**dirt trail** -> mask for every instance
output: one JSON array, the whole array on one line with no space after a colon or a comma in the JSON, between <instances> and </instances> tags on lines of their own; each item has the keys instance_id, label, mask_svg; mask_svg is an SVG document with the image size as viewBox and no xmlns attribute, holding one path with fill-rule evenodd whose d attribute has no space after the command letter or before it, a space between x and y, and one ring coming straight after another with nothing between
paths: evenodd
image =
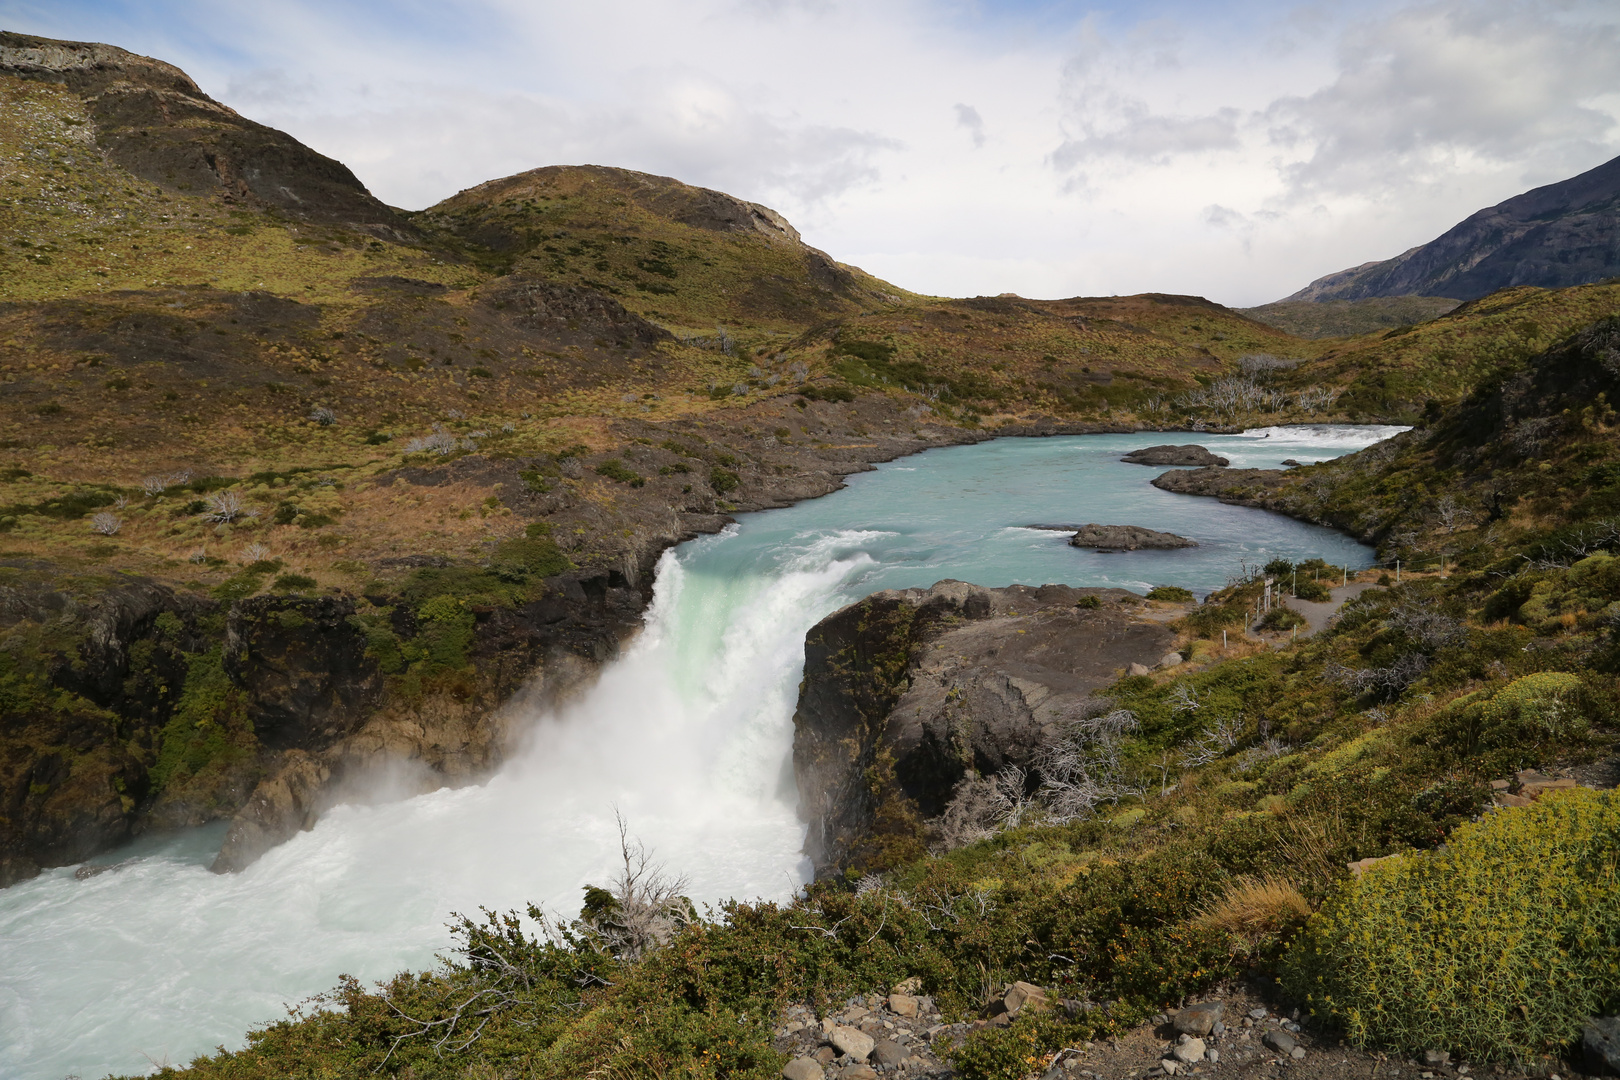
<instances>
[{"instance_id":1,"label":"dirt trail","mask_svg":"<svg viewBox=\"0 0 1620 1080\"><path fill-rule=\"evenodd\" d=\"M1300 636L1309 636L1320 632L1346 601L1376 586L1367 582L1356 582L1330 590L1332 600L1324 602L1307 601L1294 597L1287 598L1284 602L1286 606L1303 616L1307 620L1308 630Z\"/></svg>"}]
</instances>

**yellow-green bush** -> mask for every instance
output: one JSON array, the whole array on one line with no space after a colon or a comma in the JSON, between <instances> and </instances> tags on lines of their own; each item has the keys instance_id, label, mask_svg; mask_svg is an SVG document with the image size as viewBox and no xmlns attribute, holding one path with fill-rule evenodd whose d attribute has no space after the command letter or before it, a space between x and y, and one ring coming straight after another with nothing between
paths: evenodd
<instances>
[{"instance_id":1,"label":"yellow-green bush","mask_svg":"<svg viewBox=\"0 0 1620 1080\"><path fill-rule=\"evenodd\" d=\"M1516 680L1492 694L1482 691L1459 698L1434 717L1434 725L1460 750L1469 755L1499 751L1521 752L1549 746L1582 742L1590 727L1587 715L1593 705L1580 677L1566 672L1538 672Z\"/></svg>"},{"instance_id":2,"label":"yellow-green bush","mask_svg":"<svg viewBox=\"0 0 1620 1080\"><path fill-rule=\"evenodd\" d=\"M1524 1058L1563 1046L1575 1038L1582 1020L1620 1007L1620 793L1576 789L1545 797L1528 808L1498 811L1456 831L1445 849L1381 862L1347 883L1312 919L1285 959L1284 984L1319 1016L1341 1026L1352 1041L1410 1051L1440 1047L1475 1058Z\"/></svg>"}]
</instances>

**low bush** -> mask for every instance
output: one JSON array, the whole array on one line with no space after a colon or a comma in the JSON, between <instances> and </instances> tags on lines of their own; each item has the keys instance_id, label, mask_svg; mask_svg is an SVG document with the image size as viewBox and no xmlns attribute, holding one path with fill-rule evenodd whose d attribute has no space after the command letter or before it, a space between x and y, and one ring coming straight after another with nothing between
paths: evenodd
<instances>
[{"instance_id":1,"label":"low bush","mask_svg":"<svg viewBox=\"0 0 1620 1080\"><path fill-rule=\"evenodd\" d=\"M1300 579L1293 587L1294 595L1300 599L1313 602L1327 602L1332 599L1330 587L1319 582L1307 579Z\"/></svg>"},{"instance_id":2,"label":"low bush","mask_svg":"<svg viewBox=\"0 0 1620 1080\"><path fill-rule=\"evenodd\" d=\"M856 397L855 391L848 385L807 385L799 388L798 393L803 397L813 401L836 402L853 402Z\"/></svg>"},{"instance_id":3,"label":"low bush","mask_svg":"<svg viewBox=\"0 0 1620 1080\"><path fill-rule=\"evenodd\" d=\"M645 483L645 478L626 467L622 460L614 458L597 465L594 470L597 474L613 480L628 484L632 487L642 487Z\"/></svg>"},{"instance_id":4,"label":"low bush","mask_svg":"<svg viewBox=\"0 0 1620 1080\"><path fill-rule=\"evenodd\" d=\"M1154 586L1146 595L1149 600L1172 602L1190 602L1194 601L1194 595L1190 590L1176 586L1161 586Z\"/></svg>"},{"instance_id":5,"label":"low bush","mask_svg":"<svg viewBox=\"0 0 1620 1080\"><path fill-rule=\"evenodd\" d=\"M1273 631L1285 631L1307 625L1307 620L1297 612L1284 606L1278 606L1265 614L1260 620L1258 624L1261 629Z\"/></svg>"},{"instance_id":6,"label":"low bush","mask_svg":"<svg viewBox=\"0 0 1620 1080\"><path fill-rule=\"evenodd\" d=\"M1439 1047L1476 1059L1526 1058L1567 1046L1588 1016L1612 1014L1620 1004L1620 794L1577 789L1544 797L1528 808L1500 811L1455 831L1444 850L1399 857L1373 866L1327 902L1285 958L1284 986L1359 1045L1373 1043L1408 1052Z\"/></svg>"}]
</instances>

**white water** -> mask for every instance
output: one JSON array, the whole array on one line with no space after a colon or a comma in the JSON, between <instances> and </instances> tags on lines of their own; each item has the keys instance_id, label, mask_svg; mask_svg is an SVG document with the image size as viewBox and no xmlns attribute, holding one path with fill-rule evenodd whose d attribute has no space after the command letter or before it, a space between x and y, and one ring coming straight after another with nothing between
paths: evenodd
<instances>
[{"instance_id":1,"label":"white water","mask_svg":"<svg viewBox=\"0 0 1620 1080\"><path fill-rule=\"evenodd\" d=\"M827 612L873 589L922 585L953 576L985 583L1181 584L1207 592L1238 565L1280 553L1366 566L1366 550L1324 529L1147 487L1156 470L1116 463L1141 436L998 441L927 453L855 478L846 491L786 510L746 516L740 525L664 555L645 630L576 705L535 719L525 747L488 783L375 806L344 806L238 875L216 876L205 869L220 841L219 827L144 842L96 861L140 860L81 882L65 867L0 892L0 1078L24 1080L146 1071L155 1063L181 1064L217 1045L240 1046L250 1025L281 1016L284 1005L331 987L341 972L372 980L426 965L450 942L443 925L451 912L538 904L568 917L578 910L582 885L607 881L616 856L615 807L669 866L690 878L693 899L786 898L807 878L790 768L791 726L806 630ZM1393 433L1392 429L1321 428L1200 439L1241 466L1332 457ZM1068 548L1062 536L1018 528L1037 521L1124 520L1196 536L1204 545L1197 552L1101 556Z\"/></svg>"}]
</instances>

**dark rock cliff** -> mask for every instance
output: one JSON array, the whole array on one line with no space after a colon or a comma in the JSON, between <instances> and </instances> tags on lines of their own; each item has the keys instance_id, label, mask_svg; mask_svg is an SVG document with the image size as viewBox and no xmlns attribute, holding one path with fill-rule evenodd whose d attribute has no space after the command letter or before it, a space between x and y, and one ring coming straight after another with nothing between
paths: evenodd
<instances>
[{"instance_id":1,"label":"dark rock cliff","mask_svg":"<svg viewBox=\"0 0 1620 1080\"><path fill-rule=\"evenodd\" d=\"M1060 724L1086 714L1094 691L1114 681L1131 663L1157 664L1175 637L1165 625L1145 614L1140 598L1123 590L1076 589L1065 586L987 588L946 580L927 590L884 591L834 613L813 627L806 638L805 674L794 719L794 764L803 815L810 824L805 847L819 874L879 868L920 848L927 820L941 815L964 776L991 776L1009 765L1025 766Z\"/></svg>"},{"instance_id":2,"label":"dark rock cliff","mask_svg":"<svg viewBox=\"0 0 1620 1080\"><path fill-rule=\"evenodd\" d=\"M1320 278L1285 301L1331 301L1408 295L1473 300L1510 286L1559 288L1596 282L1620 273L1620 157L1567 180L1540 187L1473 214L1436 239L1386 261L1368 263Z\"/></svg>"},{"instance_id":3,"label":"dark rock cliff","mask_svg":"<svg viewBox=\"0 0 1620 1080\"><path fill-rule=\"evenodd\" d=\"M314 821L330 805L363 792L372 774L404 765L420 789L473 780L499 763L511 732L514 699L539 706L584 684L637 625L648 596L617 572L577 572L550 579L537 598L516 607L487 607L469 611L466 655L425 683L386 671L353 597L268 595L228 602L197 596L133 575L77 575L46 562L0 562L0 621L7 647L0 651L0 887L31 876L46 867L76 863L148 829L182 827L228 818L233 822L215 869L238 869ZM406 646L431 633L398 608Z\"/></svg>"}]
</instances>

